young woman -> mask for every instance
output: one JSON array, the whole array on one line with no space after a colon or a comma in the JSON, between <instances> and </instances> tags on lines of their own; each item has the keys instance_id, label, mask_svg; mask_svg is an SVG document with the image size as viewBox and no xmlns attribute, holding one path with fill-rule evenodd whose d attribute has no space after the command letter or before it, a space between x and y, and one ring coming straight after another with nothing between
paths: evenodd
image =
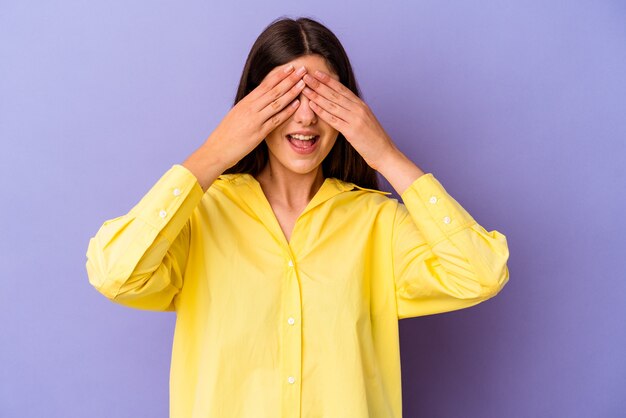
<instances>
[{"instance_id":1,"label":"young woman","mask_svg":"<svg viewBox=\"0 0 626 418\"><path fill-rule=\"evenodd\" d=\"M279 19L266 28L256 41L246 61L234 106L201 146L181 164L174 164L128 214L106 221L89 243L86 265L90 282L104 295L117 303L140 309L177 311L170 379L170 413L172 417L400 417L402 412L398 320L470 307L495 296L509 280L507 238L497 231L486 232L446 191L431 173L425 173L397 148L360 96L352 69L342 45L329 29L312 19ZM402 198L403 204L378 190L376 170L386 178Z\"/></svg>"}]
</instances>

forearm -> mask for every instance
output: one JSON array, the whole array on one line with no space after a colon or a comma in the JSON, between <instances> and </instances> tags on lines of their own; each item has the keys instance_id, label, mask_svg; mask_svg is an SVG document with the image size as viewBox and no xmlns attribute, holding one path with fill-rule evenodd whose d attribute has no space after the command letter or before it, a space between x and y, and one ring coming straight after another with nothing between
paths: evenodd
<instances>
[{"instance_id":1,"label":"forearm","mask_svg":"<svg viewBox=\"0 0 626 418\"><path fill-rule=\"evenodd\" d=\"M398 204L393 231L393 257L399 319L445 312L469 307L495 296L508 281L509 275L507 264L509 253L506 237L496 230L488 231L480 225L476 221L459 202L455 200L430 172L419 177L400 194L403 204Z\"/></svg>"},{"instance_id":2,"label":"forearm","mask_svg":"<svg viewBox=\"0 0 626 418\"><path fill-rule=\"evenodd\" d=\"M190 227L189 220L194 210L202 198L203 193L193 174L180 165L175 165L166 172L128 213L106 221L89 241L86 265L89 281L95 288L109 299L130 307L154 310L171 310L173 297L182 286L182 273L185 269L189 242Z\"/></svg>"},{"instance_id":3,"label":"forearm","mask_svg":"<svg viewBox=\"0 0 626 418\"><path fill-rule=\"evenodd\" d=\"M394 147L391 151L385 154L384 158L376 165L376 169L383 175L400 196L416 180L426 173L422 170L405 155L401 151Z\"/></svg>"},{"instance_id":4,"label":"forearm","mask_svg":"<svg viewBox=\"0 0 626 418\"><path fill-rule=\"evenodd\" d=\"M220 160L220 153L216 151L211 142L207 141L186 159L181 165L188 169L197 179L203 191L205 192L217 178L220 175L228 168L227 165Z\"/></svg>"}]
</instances>

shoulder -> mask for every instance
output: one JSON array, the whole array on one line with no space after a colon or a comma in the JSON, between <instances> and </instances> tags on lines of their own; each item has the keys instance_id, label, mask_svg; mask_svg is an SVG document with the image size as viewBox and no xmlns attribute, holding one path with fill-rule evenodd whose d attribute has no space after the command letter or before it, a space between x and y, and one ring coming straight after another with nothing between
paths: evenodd
<instances>
[{"instance_id":1,"label":"shoulder","mask_svg":"<svg viewBox=\"0 0 626 418\"><path fill-rule=\"evenodd\" d=\"M336 178L331 179L341 186L345 191L349 191L361 195L366 195L371 194L375 195L384 196L391 195L392 193L376 189L366 188L358 185L354 183L341 180Z\"/></svg>"},{"instance_id":2,"label":"shoulder","mask_svg":"<svg viewBox=\"0 0 626 418\"><path fill-rule=\"evenodd\" d=\"M208 189L213 191L224 190L234 188L244 185L251 180L247 177L250 175L243 173L234 173L230 174L220 174Z\"/></svg>"},{"instance_id":3,"label":"shoulder","mask_svg":"<svg viewBox=\"0 0 626 418\"><path fill-rule=\"evenodd\" d=\"M215 182L218 183L236 183L241 181L246 174L242 173L232 173L230 174L220 174L217 178Z\"/></svg>"},{"instance_id":4,"label":"shoulder","mask_svg":"<svg viewBox=\"0 0 626 418\"><path fill-rule=\"evenodd\" d=\"M242 173L234 173L232 174L222 174L217 177L207 190L204 196L204 201L209 201L234 200L238 201L245 198L252 192L252 188L248 184L250 180L246 177L250 175Z\"/></svg>"},{"instance_id":5,"label":"shoulder","mask_svg":"<svg viewBox=\"0 0 626 418\"><path fill-rule=\"evenodd\" d=\"M371 208L377 207L380 209L385 208L395 210L395 206L398 204L398 200L390 195L393 193L385 191L363 187L351 182L343 181L338 179L334 179L346 193L342 193L344 197L349 200L360 205L366 204Z\"/></svg>"}]
</instances>

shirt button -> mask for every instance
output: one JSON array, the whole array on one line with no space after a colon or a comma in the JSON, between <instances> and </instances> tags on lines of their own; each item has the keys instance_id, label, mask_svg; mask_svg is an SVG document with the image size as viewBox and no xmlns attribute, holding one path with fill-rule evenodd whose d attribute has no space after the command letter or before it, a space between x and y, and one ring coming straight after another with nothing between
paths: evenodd
<instances>
[{"instance_id":1,"label":"shirt button","mask_svg":"<svg viewBox=\"0 0 626 418\"><path fill-rule=\"evenodd\" d=\"M295 382L295 378L293 376L289 376L287 380L288 380L288 383L293 384Z\"/></svg>"},{"instance_id":2,"label":"shirt button","mask_svg":"<svg viewBox=\"0 0 626 418\"><path fill-rule=\"evenodd\" d=\"M293 265L294 265L292 260L289 260L288 265L289 267L293 267Z\"/></svg>"},{"instance_id":3,"label":"shirt button","mask_svg":"<svg viewBox=\"0 0 626 418\"><path fill-rule=\"evenodd\" d=\"M443 222L447 224L449 224L451 220L449 220L451 219L447 216L443 218Z\"/></svg>"},{"instance_id":4,"label":"shirt button","mask_svg":"<svg viewBox=\"0 0 626 418\"><path fill-rule=\"evenodd\" d=\"M289 325L293 325L295 323L295 319L293 317L289 317L287 321Z\"/></svg>"},{"instance_id":5,"label":"shirt button","mask_svg":"<svg viewBox=\"0 0 626 418\"><path fill-rule=\"evenodd\" d=\"M167 216L167 212L165 210L161 210L159 213L159 215L161 218L165 218Z\"/></svg>"},{"instance_id":6,"label":"shirt button","mask_svg":"<svg viewBox=\"0 0 626 418\"><path fill-rule=\"evenodd\" d=\"M437 201L437 197L435 196L431 196L429 200L429 201L431 204L435 204Z\"/></svg>"},{"instance_id":7,"label":"shirt button","mask_svg":"<svg viewBox=\"0 0 626 418\"><path fill-rule=\"evenodd\" d=\"M173 195L175 196L179 196L181 194L181 190L179 188L175 188L173 191Z\"/></svg>"}]
</instances>

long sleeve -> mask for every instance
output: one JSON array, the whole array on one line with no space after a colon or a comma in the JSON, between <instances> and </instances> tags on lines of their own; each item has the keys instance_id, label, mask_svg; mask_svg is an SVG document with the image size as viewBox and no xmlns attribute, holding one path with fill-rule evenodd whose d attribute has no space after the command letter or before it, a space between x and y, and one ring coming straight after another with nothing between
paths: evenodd
<instances>
[{"instance_id":1,"label":"long sleeve","mask_svg":"<svg viewBox=\"0 0 626 418\"><path fill-rule=\"evenodd\" d=\"M138 309L168 311L174 310L174 298L182 287L190 239L190 216L202 198L203 192L195 176L183 166L177 164L168 170L141 200L125 215L105 221L94 237L90 238L87 253L86 267L90 283L101 293L114 302Z\"/></svg>"},{"instance_id":2,"label":"long sleeve","mask_svg":"<svg viewBox=\"0 0 626 418\"><path fill-rule=\"evenodd\" d=\"M394 222L392 252L398 315L399 319L452 311L475 305L496 295L510 279L507 264L509 253L506 237L498 231L486 232L460 204L449 195L432 173L426 173L418 178L401 196L404 203L399 203Z\"/></svg>"}]
</instances>

